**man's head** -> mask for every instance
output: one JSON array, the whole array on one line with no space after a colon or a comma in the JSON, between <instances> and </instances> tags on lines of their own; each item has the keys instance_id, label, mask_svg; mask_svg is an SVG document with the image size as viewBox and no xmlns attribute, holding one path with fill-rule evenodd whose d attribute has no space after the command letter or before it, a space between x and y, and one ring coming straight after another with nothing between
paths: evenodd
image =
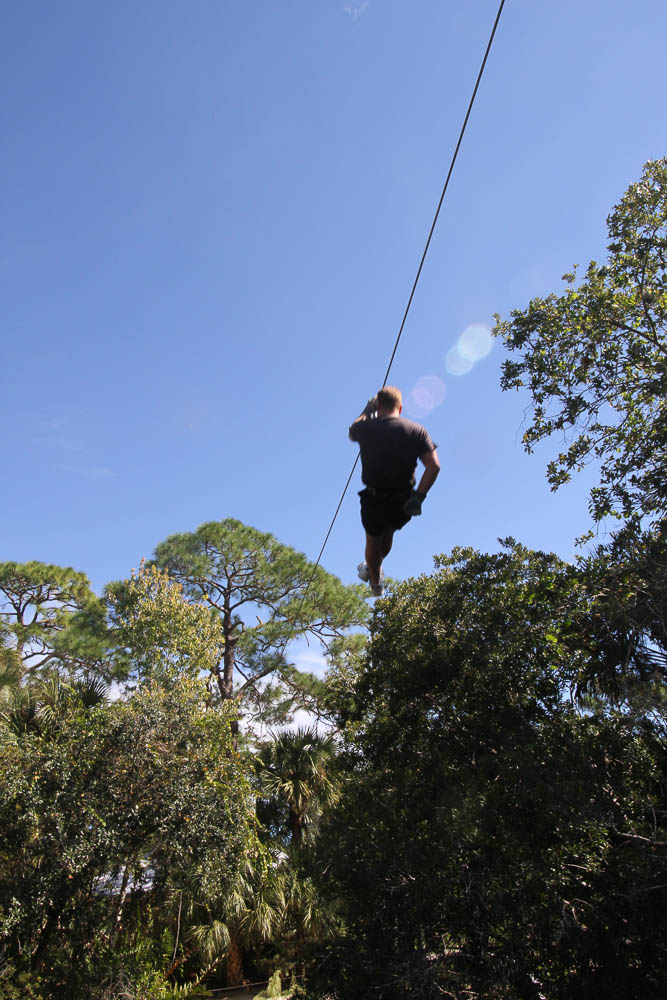
<instances>
[{"instance_id":1,"label":"man's head","mask_svg":"<svg viewBox=\"0 0 667 1000\"><path fill-rule=\"evenodd\" d=\"M385 386L379 390L376 397L378 412L385 415L396 413L400 414L402 411L402 396L401 392L398 388L391 386Z\"/></svg>"}]
</instances>

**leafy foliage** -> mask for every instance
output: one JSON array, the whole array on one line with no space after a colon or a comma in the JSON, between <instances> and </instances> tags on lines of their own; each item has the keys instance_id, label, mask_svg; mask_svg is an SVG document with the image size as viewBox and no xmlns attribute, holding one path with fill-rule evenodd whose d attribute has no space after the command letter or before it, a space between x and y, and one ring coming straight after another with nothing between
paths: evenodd
<instances>
[{"instance_id":1,"label":"leafy foliage","mask_svg":"<svg viewBox=\"0 0 667 1000\"><path fill-rule=\"evenodd\" d=\"M142 677L155 676L163 682L180 677L185 673L192 677L214 671L220 655L223 639L220 621L205 604L189 602L183 594L183 585L170 579L168 572L155 566L148 567L142 562L139 572L123 583L110 585L107 590L111 621L117 643L124 647L137 675Z\"/></svg>"},{"instance_id":2,"label":"leafy foliage","mask_svg":"<svg viewBox=\"0 0 667 1000\"><path fill-rule=\"evenodd\" d=\"M300 637L314 637L327 649L349 629L366 622L367 609L358 587L344 587L337 578L310 563L302 554L278 542L271 534L263 533L234 519L202 524L195 532L171 536L156 548L155 561L183 585L184 592L194 600L206 602L219 615L223 636L222 659L212 672L221 698L242 699L247 713L253 713L267 725L286 722L297 705L310 705L317 694L316 678L302 674L284 660L287 642ZM273 675L273 687L266 688L266 680Z\"/></svg>"},{"instance_id":3,"label":"leafy foliage","mask_svg":"<svg viewBox=\"0 0 667 1000\"><path fill-rule=\"evenodd\" d=\"M166 689L153 684L144 686L128 701L100 704L90 709L68 697L54 703L48 726L29 727L2 742L0 753L4 781L0 801L0 820L4 833L0 857L0 943L17 970L39 971L54 996L78 994L123 960L125 946L142 939L139 915L156 908L162 928L173 923L168 886L195 877L208 895L220 894L234 880L246 853L254 849L252 802L242 763L232 745L227 711L203 712L202 691L196 682L184 679Z\"/></svg>"},{"instance_id":4,"label":"leafy foliage","mask_svg":"<svg viewBox=\"0 0 667 1000\"><path fill-rule=\"evenodd\" d=\"M303 997L515 1000L662 997L667 987L665 931L667 587L664 523L653 513L647 528L636 517L575 567L507 540L495 556L462 549L436 561L436 574L398 586L374 609L371 643L356 628L367 613L363 598L273 539L235 521L215 523L162 543L153 564L94 599L84 577L56 566L4 564L0 637L0 825L0 994L46 1000L62 996L142 1000L205 994L203 984L240 984L250 975L309 974ZM298 704L344 730L343 742L313 727L235 738L234 702L259 720L285 720ZM285 659L286 643L299 634L319 641L331 668L323 679L298 670ZM130 676L136 685L109 688L104 678Z\"/></svg>"},{"instance_id":5,"label":"leafy foliage","mask_svg":"<svg viewBox=\"0 0 667 1000\"><path fill-rule=\"evenodd\" d=\"M293 845L300 845L306 832L315 824L324 810L338 800L340 783L335 774L336 742L334 736L321 734L313 727L300 727L295 730L282 732L261 746L256 758L257 771L264 810L270 814L272 803L275 811L283 804L287 807L286 826Z\"/></svg>"},{"instance_id":6,"label":"leafy foliage","mask_svg":"<svg viewBox=\"0 0 667 1000\"><path fill-rule=\"evenodd\" d=\"M347 763L350 774L340 805L319 836L321 891L340 897L348 930L322 965L322 995L333 988L346 1000L375 996L520 998L546 996L571 1000L598 995L657 998L667 986L667 953L664 948L666 803L664 727L660 715L620 712L600 700L581 712L571 698L571 683L590 653L561 638L579 603L579 582L572 566L509 542L507 551L488 556L463 549L437 561L438 573L404 584L376 608L367 661L356 684L356 715L348 727Z\"/></svg>"},{"instance_id":7,"label":"leafy foliage","mask_svg":"<svg viewBox=\"0 0 667 1000\"><path fill-rule=\"evenodd\" d=\"M244 980L244 950L249 949L277 934L285 917L284 875L279 858L265 850L246 855L234 881L227 886L224 892L213 895L202 892L199 886L189 897L188 904L191 920L190 936L207 962L213 965L225 960L227 986L240 986Z\"/></svg>"},{"instance_id":8,"label":"leafy foliage","mask_svg":"<svg viewBox=\"0 0 667 1000\"><path fill-rule=\"evenodd\" d=\"M92 671L108 678L114 670L106 640L104 607L91 590L87 576L72 569L34 561L26 563L7 562L0 564L0 620L3 626L3 645L11 650L20 662L22 674L35 674L46 669L62 669L69 673Z\"/></svg>"},{"instance_id":9,"label":"leafy foliage","mask_svg":"<svg viewBox=\"0 0 667 1000\"><path fill-rule=\"evenodd\" d=\"M341 777L338 765L338 740L310 726L277 734L262 744L255 758L258 791L257 810L262 836L273 856L273 876L280 884L283 901L281 919L273 929L270 943L258 951L255 961L267 971L274 971L277 967L292 973L309 965L317 944L332 937L338 927L338 908L321 894L313 877L310 851L317 839L322 818L334 807L340 796Z\"/></svg>"},{"instance_id":10,"label":"leafy foliage","mask_svg":"<svg viewBox=\"0 0 667 1000\"><path fill-rule=\"evenodd\" d=\"M663 522L644 532L631 525L619 532L607 543L599 546L585 559L580 559L577 575L577 604L571 617L562 623L560 638L571 649L578 648L581 653L576 673L571 676L577 693L609 699L627 712L645 713L653 708L660 712L664 707L665 684L667 680L667 536Z\"/></svg>"},{"instance_id":11,"label":"leafy foliage","mask_svg":"<svg viewBox=\"0 0 667 1000\"><path fill-rule=\"evenodd\" d=\"M20 657L12 642L11 632L7 625L0 618L0 703L5 702L19 683L23 672Z\"/></svg>"},{"instance_id":12,"label":"leafy foliage","mask_svg":"<svg viewBox=\"0 0 667 1000\"><path fill-rule=\"evenodd\" d=\"M519 360L507 360L503 365L502 389L527 387L533 400L532 419L523 437L526 450L555 433L562 433L567 447L548 466L548 480L554 490L570 479L572 473L594 458L600 461L600 483L591 490L590 510L595 522L611 515L625 520L663 518L667 509L666 475L667 433L667 159L647 162L640 180L631 186L608 218L609 256L603 267L592 261L588 266L584 280L577 284L576 269L563 276L568 286L565 294L533 299L525 311L514 310L509 321L497 320L495 332L502 337L508 349L520 355Z\"/></svg>"}]
</instances>

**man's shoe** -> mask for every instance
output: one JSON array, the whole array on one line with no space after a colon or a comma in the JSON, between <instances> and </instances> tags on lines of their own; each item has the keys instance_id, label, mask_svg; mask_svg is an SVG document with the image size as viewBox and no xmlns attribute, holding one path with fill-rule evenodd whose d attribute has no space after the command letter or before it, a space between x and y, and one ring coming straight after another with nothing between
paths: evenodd
<instances>
[{"instance_id":1,"label":"man's shoe","mask_svg":"<svg viewBox=\"0 0 667 1000\"><path fill-rule=\"evenodd\" d=\"M358 565L357 569L357 573L360 580L364 582L369 582L370 576L368 567L366 563L363 562Z\"/></svg>"},{"instance_id":2,"label":"man's shoe","mask_svg":"<svg viewBox=\"0 0 667 1000\"><path fill-rule=\"evenodd\" d=\"M371 595L372 597L377 598L383 597L385 592L384 584L381 580L377 585L369 584Z\"/></svg>"}]
</instances>

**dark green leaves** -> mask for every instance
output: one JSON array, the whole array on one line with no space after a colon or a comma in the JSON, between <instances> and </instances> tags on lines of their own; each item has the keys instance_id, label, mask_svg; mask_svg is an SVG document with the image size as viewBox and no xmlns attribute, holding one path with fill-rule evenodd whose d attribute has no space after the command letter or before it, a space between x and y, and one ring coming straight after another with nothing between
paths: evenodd
<instances>
[{"instance_id":1,"label":"dark green leaves","mask_svg":"<svg viewBox=\"0 0 667 1000\"><path fill-rule=\"evenodd\" d=\"M380 996L524 998L542 995L559 1000L586 1000L591 996L659 996L666 983L664 952L651 959L664 935L664 916L657 916L655 901L664 895L667 809L662 781L666 760L657 696L659 681L648 683L625 640L642 615L645 638L651 613L648 595L640 596L644 564L609 552L599 565L576 568L507 540L503 552L488 555L461 549L437 560L437 573L401 584L375 611L367 660L358 672L346 749L349 775L340 805L319 836L324 890L342 898L348 930L326 971L340 998L351 1000ZM618 710L604 694L620 664L636 680L633 697L620 700ZM574 686L597 675L596 697L578 706ZM607 668L602 670L601 639L607 639ZM658 645L658 621L654 622L651 645ZM638 687L651 697L642 708ZM653 599L665 590L656 578Z\"/></svg>"},{"instance_id":2,"label":"dark green leaves","mask_svg":"<svg viewBox=\"0 0 667 1000\"><path fill-rule=\"evenodd\" d=\"M576 269L562 277L569 284L564 294L533 300L524 311L514 310L509 321L497 320L495 332L503 338L508 350L522 355L503 364L502 389L527 388L533 401L532 418L523 437L526 450L555 433L562 435L567 446L548 466L547 477L554 490L568 481L572 474L593 460L599 461L600 483L591 491L590 510L595 522L611 516L628 521L645 518L649 523L667 510L667 262L667 159L647 162L640 182L631 186L609 217L609 258L603 267L592 261L583 280L576 286Z\"/></svg>"}]
</instances>

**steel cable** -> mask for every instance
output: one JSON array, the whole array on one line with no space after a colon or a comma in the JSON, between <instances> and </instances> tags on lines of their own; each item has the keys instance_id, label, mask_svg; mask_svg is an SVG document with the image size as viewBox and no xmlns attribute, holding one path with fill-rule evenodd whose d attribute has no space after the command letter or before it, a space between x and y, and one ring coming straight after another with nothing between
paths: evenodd
<instances>
[{"instance_id":1,"label":"steel cable","mask_svg":"<svg viewBox=\"0 0 667 1000\"><path fill-rule=\"evenodd\" d=\"M504 6L506 0L501 0L495 18L482 61L450 164L446 179L437 206L401 323L381 386L386 385L404 329L443 203L482 78ZM316 573L359 461L359 453L357 455L329 526L321 548L297 610L296 614L292 620L294 627L283 644L281 655L284 655L286 647L293 635L297 621Z\"/></svg>"}]
</instances>

